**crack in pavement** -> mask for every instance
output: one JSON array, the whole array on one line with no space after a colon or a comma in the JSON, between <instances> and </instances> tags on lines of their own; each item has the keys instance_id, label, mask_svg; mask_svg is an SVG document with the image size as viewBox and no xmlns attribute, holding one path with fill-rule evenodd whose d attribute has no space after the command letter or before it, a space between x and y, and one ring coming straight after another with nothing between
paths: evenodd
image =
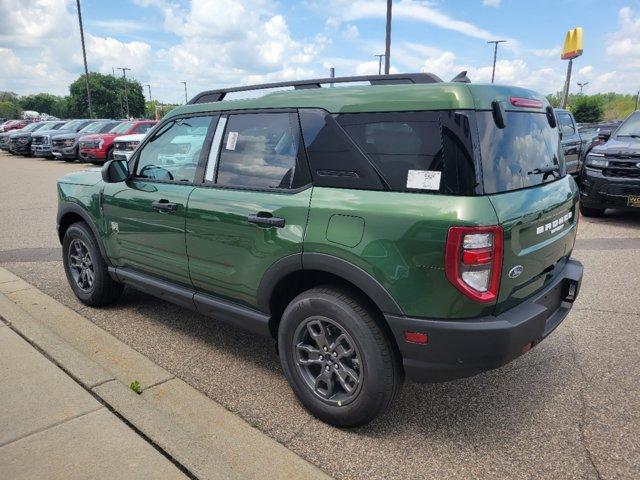
<instances>
[{"instance_id":1,"label":"crack in pavement","mask_svg":"<svg viewBox=\"0 0 640 480\"><path fill-rule=\"evenodd\" d=\"M574 365L578 370L582 380L579 384L580 398L580 413L578 425L580 436L580 443L584 449L588 460L599 480L603 478L597 466L596 467L594 456L589 448L585 432L585 428L587 409L588 408L584 389L585 384L588 383L587 377L578 359L578 355L575 343L575 335L573 330L570 326L570 340L569 344L573 353L572 356Z\"/></svg>"}]
</instances>

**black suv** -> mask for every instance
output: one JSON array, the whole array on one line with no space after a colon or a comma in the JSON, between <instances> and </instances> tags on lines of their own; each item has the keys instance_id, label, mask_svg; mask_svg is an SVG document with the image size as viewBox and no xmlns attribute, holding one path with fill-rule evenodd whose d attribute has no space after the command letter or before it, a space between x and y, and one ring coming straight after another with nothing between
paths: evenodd
<instances>
[{"instance_id":1,"label":"black suv","mask_svg":"<svg viewBox=\"0 0 640 480\"><path fill-rule=\"evenodd\" d=\"M595 147L587 155L580 182L580 195L581 199L580 210L583 215L594 217L602 216L607 208L636 209L640 212L640 111L636 111L630 115L612 135L606 143Z\"/></svg>"}]
</instances>

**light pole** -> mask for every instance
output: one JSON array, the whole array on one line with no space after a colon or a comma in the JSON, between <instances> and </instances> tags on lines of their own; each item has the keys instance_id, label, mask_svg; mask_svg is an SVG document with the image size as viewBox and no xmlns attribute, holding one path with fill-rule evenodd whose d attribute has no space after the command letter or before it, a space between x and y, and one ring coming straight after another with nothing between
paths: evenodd
<instances>
[{"instance_id":1,"label":"light pole","mask_svg":"<svg viewBox=\"0 0 640 480\"><path fill-rule=\"evenodd\" d=\"M584 87L590 83L588 82L577 82L578 87L579 85L580 90L579 94L582 95L583 93L583 87Z\"/></svg>"},{"instance_id":2,"label":"light pole","mask_svg":"<svg viewBox=\"0 0 640 480\"><path fill-rule=\"evenodd\" d=\"M82 18L80 0L76 0L77 9L79 24L83 56L85 73L85 82L87 94L88 107L89 111L90 118L93 118L92 104L91 97L89 82L87 61L85 44Z\"/></svg>"},{"instance_id":3,"label":"light pole","mask_svg":"<svg viewBox=\"0 0 640 480\"><path fill-rule=\"evenodd\" d=\"M185 81L180 82L184 85L185 97L185 104L188 103L187 86L187 82Z\"/></svg>"},{"instance_id":4,"label":"light pole","mask_svg":"<svg viewBox=\"0 0 640 480\"><path fill-rule=\"evenodd\" d=\"M379 63L378 74L380 75L382 72L382 58L385 57L385 54L374 54L374 57L378 57Z\"/></svg>"},{"instance_id":5,"label":"light pole","mask_svg":"<svg viewBox=\"0 0 640 480\"><path fill-rule=\"evenodd\" d=\"M495 75L495 69L496 65L497 55L498 44L500 43L504 43L507 41L505 40L496 40L494 41L489 41L486 43L492 43L494 44L494 48L493 65L491 82L492 84L494 83Z\"/></svg>"},{"instance_id":6,"label":"light pole","mask_svg":"<svg viewBox=\"0 0 640 480\"><path fill-rule=\"evenodd\" d=\"M149 98L149 102L151 102L152 101L151 88L150 84L146 84L146 85L148 88Z\"/></svg>"},{"instance_id":7,"label":"light pole","mask_svg":"<svg viewBox=\"0 0 640 480\"><path fill-rule=\"evenodd\" d=\"M126 118L129 119L130 115L129 107L128 94L128 90L126 76L126 72L127 70L131 70L131 68L125 67L116 67L121 70L122 70L123 74L124 84L124 90L125 102Z\"/></svg>"},{"instance_id":8,"label":"light pole","mask_svg":"<svg viewBox=\"0 0 640 480\"><path fill-rule=\"evenodd\" d=\"M385 52L385 74L388 75L390 70L390 59L391 37L391 33L392 11L392 0L387 0L386 23L386 29Z\"/></svg>"}]
</instances>

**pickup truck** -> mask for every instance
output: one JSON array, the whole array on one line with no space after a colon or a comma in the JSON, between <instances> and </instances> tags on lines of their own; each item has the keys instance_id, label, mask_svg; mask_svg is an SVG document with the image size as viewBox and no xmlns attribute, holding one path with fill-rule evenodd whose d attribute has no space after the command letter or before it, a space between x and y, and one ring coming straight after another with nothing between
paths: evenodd
<instances>
[{"instance_id":1,"label":"pickup truck","mask_svg":"<svg viewBox=\"0 0 640 480\"><path fill-rule=\"evenodd\" d=\"M574 116L570 111L562 109L554 109L556 115L560 136L565 158L566 172L572 175L576 176L580 174L584 160L594 144L598 134L579 133Z\"/></svg>"}]
</instances>

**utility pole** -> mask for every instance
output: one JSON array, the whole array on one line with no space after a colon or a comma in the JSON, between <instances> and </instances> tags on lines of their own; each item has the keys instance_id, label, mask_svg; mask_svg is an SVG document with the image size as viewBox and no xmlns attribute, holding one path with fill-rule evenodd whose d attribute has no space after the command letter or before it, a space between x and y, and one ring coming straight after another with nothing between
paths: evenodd
<instances>
[{"instance_id":1,"label":"utility pole","mask_svg":"<svg viewBox=\"0 0 640 480\"><path fill-rule=\"evenodd\" d=\"M335 78L335 67L330 67L329 72L330 79L331 78ZM333 83L332 83L330 84L330 88L332 88L336 85Z\"/></svg>"},{"instance_id":2,"label":"utility pole","mask_svg":"<svg viewBox=\"0 0 640 480\"><path fill-rule=\"evenodd\" d=\"M185 97L185 104L188 103L187 86L187 82L185 81L180 82L184 85Z\"/></svg>"},{"instance_id":3,"label":"utility pole","mask_svg":"<svg viewBox=\"0 0 640 480\"><path fill-rule=\"evenodd\" d=\"M637 93L636 97L635 110L638 110L640 99L640 89Z\"/></svg>"},{"instance_id":4,"label":"utility pole","mask_svg":"<svg viewBox=\"0 0 640 480\"><path fill-rule=\"evenodd\" d=\"M489 41L486 43L492 43L494 44L494 48L493 65L491 82L493 85L495 78L495 70L496 66L497 54L498 44L500 43L504 43L507 41L505 40L497 40L493 41Z\"/></svg>"},{"instance_id":5,"label":"utility pole","mask_svg":"<svg viewBox=\"0 0 640 480\"><path fill-rule=\"evenodd\" d=\"M87 94L88 107L89 111L90 118L93 118L93 114L91 97L89 81L86 51L84 37L83 25L82 18L80 0L76 0L77 9L79 24L83 56L84 63L85 77L85 82Z\"/></svg>"},{"instance_id":6,"label":"utility pole","mask_svg":"<svg viewBox=\"0 0 640 480\"><path fill-rule=\"evenodd\" d=\"M391 33L392 11L392 0L387 0L386 23L386 30L385 53L385 74L388 75L390 70L390 60L391 38Z\"/></svg>"},{"instance_id":7,"label":"utility pole","mask_svg":"<svg viewBox=\"0 0 640 480\"><path fill-rule=\"evenodd\" d=\"M378 74L381 75L382 71L382 58L385 57L385 54L374 54L374 57L378 57L379 63Z\"/></svg>"},{"instance_id":8,"label":"utility pole","mask_svg":"<svg viewBox=\"0 0 640 480\"><path fill-rule=\"evenodd\" d=\"M129 119L130 117L129 105L128 98L128 90L126 76L126 71L131 70L131 68L125 67L116 67L121 70L122 70L123 74L124 84L125 108L126 112L126 118Z\"/></svg>"},{"instance_id":9,"label":"utility pole","mask_svg":"<svg viewBox=\"0 0 640 480\"><path fill-rule=\"evenodd\" d=\"M149 96L149 100L151 103L152 99L151 92L151 88L150 84L145 85L148 87Z\"/></svg>"},{"instance_id":10,"label":"utility pole","mask_svg":"<svg viewBox=\"0 0 640 480\"><path fill-rule=\"evenodd\" d=\"M584 87L590 83L591 82L577 82L577 86L578 85L580 89L580 93L578 94L582 95L583 93L583 87Z\"/></svg>"}]
</instances>

